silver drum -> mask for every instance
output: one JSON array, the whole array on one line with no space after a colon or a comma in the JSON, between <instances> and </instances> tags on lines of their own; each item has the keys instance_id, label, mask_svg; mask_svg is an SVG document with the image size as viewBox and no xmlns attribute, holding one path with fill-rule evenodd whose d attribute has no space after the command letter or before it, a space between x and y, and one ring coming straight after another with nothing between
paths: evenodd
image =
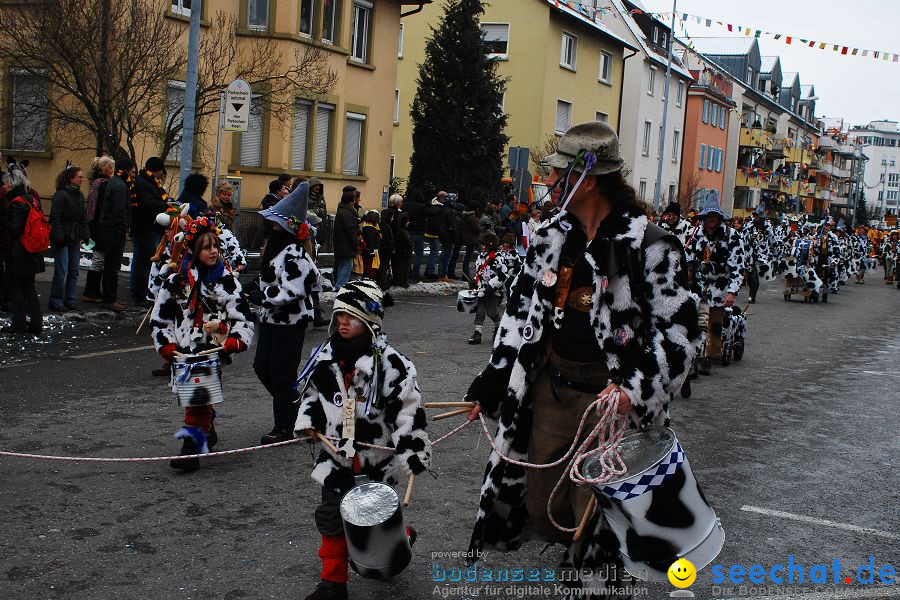
<instances>
[{"instance_id":1,"label":"silver drum","mask_svg":"<svg viewBox=\"0 0 900 600\"><path fill-rule=\"evenodd\" d=\"M353 488L341 499L340 509L348 548L350 566L361 576L377 579L388 579L402 572L410 563L412 555L398 496L389 485L369 481Z\"/></svg>"},{"instance_id":2,"label":"silver drum","mask_svg":"<svg viewBox=\"0 0 900 600\"><path fill-rule=\"evenodd\" d=\"M221 363L217 353L199 356L193 355L174 356L172 365L171 386L181 407L198 406L221 403L224 399L223 387L221 377Z\"/></svg>"}]
</instances>

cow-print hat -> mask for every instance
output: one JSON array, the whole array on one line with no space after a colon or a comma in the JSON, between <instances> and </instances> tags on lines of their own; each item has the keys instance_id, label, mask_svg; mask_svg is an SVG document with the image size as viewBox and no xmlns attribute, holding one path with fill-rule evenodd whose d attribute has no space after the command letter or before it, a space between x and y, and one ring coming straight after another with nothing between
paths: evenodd
<instances>
[{"instance_id":1,"label":"cow-print hat","mask_svg":"<svg viewBox=\"0 0 900 600\"><path fill-rule=\"evenodd\" d=\"M360 279L346 283L338 292L334 300L333 311L328 335L334 335L338 328L337 314L343 312L361 320L372 333L373 339L380 334L384 315L383 292L377 284L370 279Z\"/></svg>"}]
</instances>

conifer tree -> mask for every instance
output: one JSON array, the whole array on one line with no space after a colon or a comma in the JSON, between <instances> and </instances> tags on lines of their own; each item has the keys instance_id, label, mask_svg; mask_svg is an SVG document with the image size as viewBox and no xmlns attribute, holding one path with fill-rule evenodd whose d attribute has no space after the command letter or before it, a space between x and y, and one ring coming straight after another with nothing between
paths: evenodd
<instances>
[{"instance_id":1,"label":"conifer tree","mask_svg":"<svg viewBox=\"0 0 900 600\"><path fill-rule=\"evenodd\" d=\"M444 15L427 42L425 60L420 66L417 82L417 92L411 108L413 149L409 182L409 188L420 188L428 198L439 190L459 192L461 201L471 205L490 199L501 187L505 151L509 137L503 133L508 119L500 108L507 83L497 75L497 64L486 55L479 18L484 12L483 2L479 0L449 0L444 9Z\"/></svg>"}]
</instances>

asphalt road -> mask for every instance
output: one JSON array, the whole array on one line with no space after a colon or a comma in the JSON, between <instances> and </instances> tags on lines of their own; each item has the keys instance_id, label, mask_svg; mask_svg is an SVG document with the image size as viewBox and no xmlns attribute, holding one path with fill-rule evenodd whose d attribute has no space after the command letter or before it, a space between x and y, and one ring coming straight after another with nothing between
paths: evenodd
<instances>
[{"instance_id":1,"label":"asphalt road","mask_svg":"<svg viewBox=\"0 0 900 600\"><path fill-rule=\"evenodd\" d=\"M831 584L817 587L808 581L812 565L841 563L841 580L874 557L876 572L885 564L900 572L900 499L898 469L900 418L900 330L896 327L900 292L874 278L865 286L848 285L826 305L782 301L779 281L764 287L750 317L745 359L695 383L693 397L673 404L673 426L689 456L694 473L726 529L726 546L716 560L727 573L731 566L786 564L789 556L806 567L806 586L751 585L742 595L789 594L799 599L900 597L900 585ZM320 491L309 477L312 455L301 445L204 460L201 470L188 474L173 471L166 463L72 463L0 458L0 598L303 598L318 579L318 537L311 517ZM181 415L163 379L148 375L159 363L146 335L134 336L138 312L117 319L101 314L75 324L58 320L42 342L0 343L0 449L20 452L109 457L174 454ZM551 587L522 583L494 592L434 580L435 565L448 571L464 561L435 554L465 551L475 513L482 470L489 446L474 426L436 447L434 466L440 478L420 477L405 517L420 532L411 567L388 583L351 577L351 597L401 599L496 597L562 598ZM488 346L467 346L472 320L456 312L451 295L402 298L385 321L391 341L416 362L424 399L431 401L458 400L488 355ZM270 403L252 371L252 348L225 371L226 396L217 425L223 450L255 445L271 425ZM517 554L488 553L479 564L485 568L554 567L561 552L530 545ZM691 589L698 598L740 597L740 585L713 586L711 568L703 569ZM667 598L671 585L653 584L638 588L641 597ZM457 424L451 419L431 424L433 440ZM322 339L321 329L308 336L307 349Z\"/></svg>"}]
</instances>

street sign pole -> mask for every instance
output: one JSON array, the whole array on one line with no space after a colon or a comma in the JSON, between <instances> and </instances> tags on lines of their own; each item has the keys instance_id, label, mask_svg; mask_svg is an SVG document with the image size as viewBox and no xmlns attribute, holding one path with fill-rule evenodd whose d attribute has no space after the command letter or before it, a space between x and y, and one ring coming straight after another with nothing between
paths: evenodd
<instances>
[{"instance_id":1,"label":"street sign pole","mask_svg":"<svg viewBox=\"0 0 900 600\"><path fill-rule=\"evenodd\" d=\"M182 125L182 144L180 162L179 193L183 187L185 178L191 173L192 167L195 123L196 101L198 74L198 63L200 28L200 4L199 1L191 12L189 32L188 57L187 73Z\"/></svg>"},{"instance_id":2,"label":"street sign pole","mask_svg":"<svg viewBox=\"0 0 900 600\"><path fill-rule=\"evenodd\" d=\"M217 135L215 160L214 179L214 189L217 184L218 185L220 174L220 163L221 143L225 101L225 93L220 93L220 100L218 116Z\"/></svg>"}]
</instances>

